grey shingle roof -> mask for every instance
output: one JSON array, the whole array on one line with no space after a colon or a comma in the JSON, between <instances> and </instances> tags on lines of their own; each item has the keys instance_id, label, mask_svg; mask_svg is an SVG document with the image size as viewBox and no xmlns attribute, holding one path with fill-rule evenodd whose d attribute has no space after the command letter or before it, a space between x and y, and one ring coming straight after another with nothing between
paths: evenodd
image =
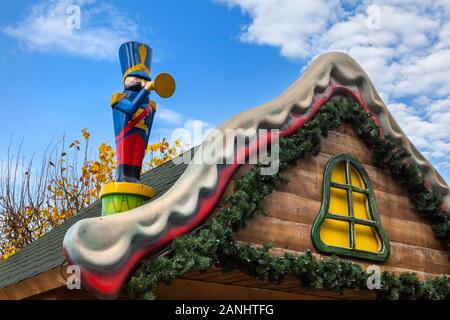
<instances>
[{"instance_id":1,"label":"grey shingle roof","mask_svg":"<svg viewBox=\"0 0 450 320\"><path fill-rule=\"evenodd\" d=\"M3 288L28 278L58 267L65 261L62 244L65 233L69 227L78 221L86 218L97 217L101 215L101 201L97 201L89 207L82 210L42 237L29 245L22 250L5 261L0 261L0 288ZM152 186L156 190L157 194L156 198L162 195L172 186L185 170L188 165L184 164L177 165L172 161L170 161L144 174L141 179L142 183ZM191 151L189 151L184 155L189 156Z\"/></svg>"}]
</instances>

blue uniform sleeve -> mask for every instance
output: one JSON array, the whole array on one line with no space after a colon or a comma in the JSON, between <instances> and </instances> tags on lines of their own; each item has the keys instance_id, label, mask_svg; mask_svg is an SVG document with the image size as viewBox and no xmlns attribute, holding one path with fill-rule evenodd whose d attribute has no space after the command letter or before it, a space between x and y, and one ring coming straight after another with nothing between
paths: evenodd
<instances>
[{"instance_id":1,"label":"blue uniform sleeve","mask_svg":"<svg viewBox=\"0 0 450 320\"><path fill-rule=\"evenodd\" d=\"M112 107L129 114L134 114L137 110L140 107L147 96L148 95L148 91L144 89L142 89L136 96L133 100L130 100L126 98L122 99L116 104Z\"/></svg>"}]
</instances>

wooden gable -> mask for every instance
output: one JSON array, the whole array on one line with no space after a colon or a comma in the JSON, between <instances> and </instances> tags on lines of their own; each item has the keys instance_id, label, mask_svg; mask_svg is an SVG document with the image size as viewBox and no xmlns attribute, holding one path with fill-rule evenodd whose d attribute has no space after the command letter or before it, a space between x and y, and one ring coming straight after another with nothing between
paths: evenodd
<instances>
[{"instance_id":1,"label":"wooden gable","mask_svg":"<svg viewBox=\"0 0 450 320\"><path fill-rule=\"evenodd\" d=\"M393 179L388 169L378 168L373 163L370 152L349 125L344 124L337 131L331 131L328 137L322 141L321 151L317 156L313 156L300 160L295 167L291 167L280 174L288 181L264 199L264 208L267 215L258 214L248 222L247 226L238 231L236 239L243 242L259 245L272 243L274 247L273 251L279 254L286 250L301 253L309 249L317 255L322 255L315 249L311 239L311 228L319 212L322 201L322 185L326 164L335 155L342 153L349 153L360 162L366 170L372 183L375 199L381 221L390 243L391 251L390 256L384 264L371 261L353 260L365 267L374 264L380 265L382 271L392 271L398 273L411 271L416 272L421 280L443 274L450 274L450 267L444 246L435 236L428 221L413 211L406 189ZM248 166L241 169L237 176L248 170Z\"/></svg>"}]
</instances>

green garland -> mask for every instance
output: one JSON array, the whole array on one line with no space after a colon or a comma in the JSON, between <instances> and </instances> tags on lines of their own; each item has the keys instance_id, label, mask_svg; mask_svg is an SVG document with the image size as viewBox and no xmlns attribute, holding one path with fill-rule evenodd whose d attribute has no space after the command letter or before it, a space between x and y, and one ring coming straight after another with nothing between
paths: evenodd
<instances>
[{"instance_id":1,"label":"green garland","mask_svg":"<svg viewBox=\"0 0 450 320\"><path fill-rule=\"evenodd\" d=\"M287 275L295 276L303 286L314 288L322 288L338 292L348 289L367 289L366 281L370 274L363 270L359 264L340 259L334 255L329 259L317 259L308 251L300 255L286 254L281 257L275 257L269 254L270 246L257 247L235 242L234 234L237 229L245 226L246 221L252 217L259 208L263 213L262 200L275 189L278 184L283 182L279 175L265 176L260 174L260 165L256 166L237 181L235 194L226 200L226 205L217 212L216 216L200 228L196 235L185 235L173 240L169 252L156 258L139 269L129 282L127 292L130 298L154 299L152 291L161 283L167 283L192 271L205 271L214 266L220 266L223 270L238 269L248 274L278 283ZM413 205L418 213L429 218L437 237L450 245L450 212L441 208L442 197L434 190L429 190L425 187L423 175L406 150L390 136L380 136L379 128L372 118L353 99L339 96L331 100L307 123L295 134L290 137L280 139L280 172L306 156L315 155L320 151L320 142L328 135L329 131L338 128L343 122L350 123L372 152L375 165L389 168L396 179L406 186ZM383 272L381 282L381 289L377 290L379 298L396 299L450 299L450 289L449 280L444 276L422 282L412 273L404 273L399 276L390 272Z\"/></svg>"}]
</instances>

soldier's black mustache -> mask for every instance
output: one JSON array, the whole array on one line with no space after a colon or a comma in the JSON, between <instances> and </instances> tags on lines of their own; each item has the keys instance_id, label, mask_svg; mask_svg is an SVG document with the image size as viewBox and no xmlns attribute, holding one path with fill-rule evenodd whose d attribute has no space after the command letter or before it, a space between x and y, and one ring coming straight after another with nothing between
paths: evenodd
<instances>
[{"instance_id":1,"label":"soldier's black mustache","mask_svg":"<svg viewBox=\"0 0 450 320\"><path fill-rule=\"evenodd\" d=\"M135 82L137 83L133 83L126 87L126 90L135 91L139 91L143 88L140 82Z\"/></svg>"}]
</instances>

